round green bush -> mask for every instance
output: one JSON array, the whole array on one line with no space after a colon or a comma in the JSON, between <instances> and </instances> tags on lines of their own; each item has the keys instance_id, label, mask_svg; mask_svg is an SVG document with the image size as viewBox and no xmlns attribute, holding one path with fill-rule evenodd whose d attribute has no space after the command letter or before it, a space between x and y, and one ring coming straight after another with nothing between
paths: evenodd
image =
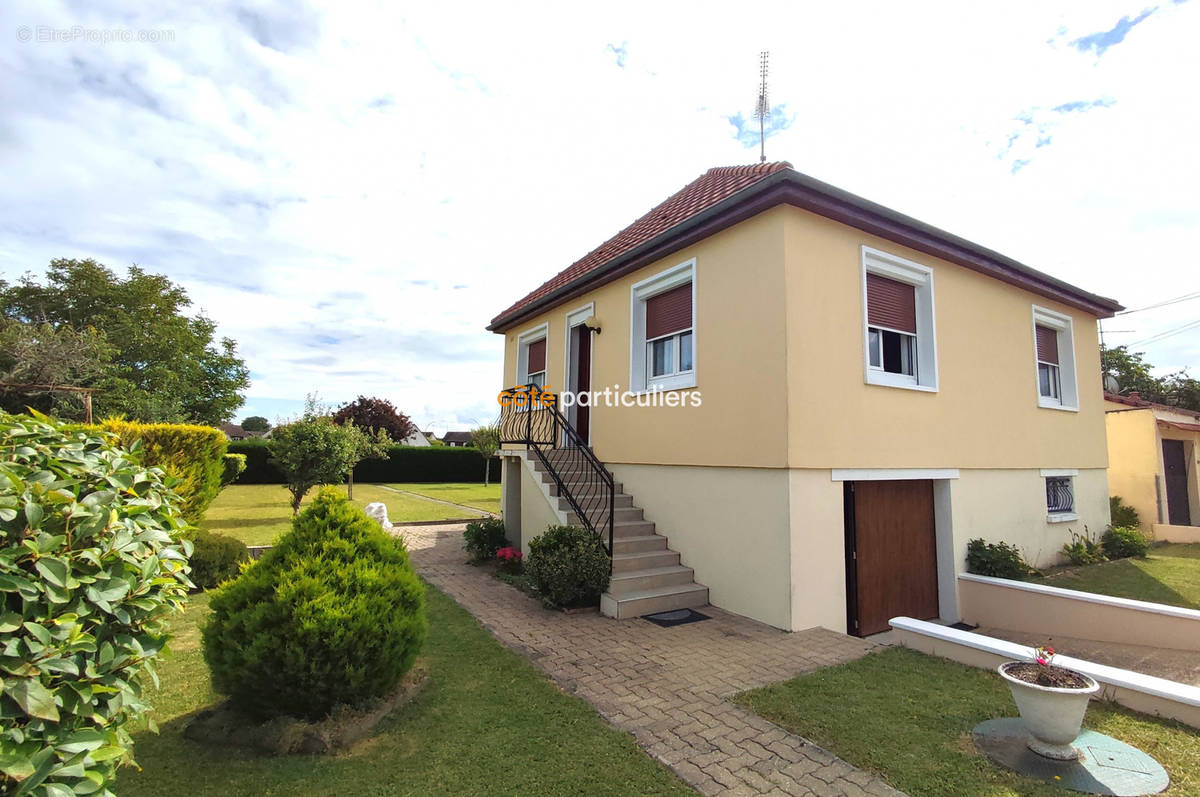
<instances>
[{"instance_id":1,"label":"round green bush","mask_svg":"<svg viewBox=\"0 0 1200 797\"><path fill-rule=\"evenodd\" d=\"M290 532L236 579L220 587L211 598L212 617L202 630L204 650L216 690L228 695L238 709L259 719L285 715L319 720L338 705L361 706L391 693L412 665L427 633L424 588L411 565L404 545L335 490L324 487L310 506L298 515Z\"/></svg>"},{"instance_id":2,"label":"round green bush","mask_svg":"<svg viewBox=\"0 0 1200 797\"><path fill-rule=\"evenodd\" d=\"M1110 527L1102 536L1101 545L1106 556L1110 559L1114 559L1134 557L1145 557L1149 549L1149 544L1138 528L1130 528Z\"/></svg>"},{"instance_id":3,"label":"round green bush","mask_svg":"<svg viewBox=\"0 0 1200 797\"><path fill-rule=\"evenodd\" d=\"M530 541L530 555L525 561L525 571L537 590L549 605L568 608L594 604L608 587L610 578L610 559L599 538L594 532L575 526L551 525L546 532Z\"/></svg>"},{"instance_id":4,"label":"round green bush","mask_svg":"<svg viewBox=\"0 0 1200 797\"><path fill-rule=\"evenodd\" d=\"M468 523L464 532L464 541L465 547L472 561L478 562L495 560L498 549L511 545L505 534L505 528L503 520L492 518Z\"/></svg>"},{"instance_id":5,"label":"round green bush","mask_svg":"<svg viewBox=\"0 0 1200 797\"><path fill-rule=\"evenodd\" d=\"M249 550L243 542L230 536L199 530L192 538L193 551L189 561L191 568L191 580L198 589L205 590L212 589L221 583L238 575L242 562L250 560Z\"/></svg>"},{"instance_id":6,"label":"round green bush","mask_svg":"<svg viewBox=\"0 0 1200 797\"><path fill-rule=\"evenodd\" d=\"M180 540L185 529L176 494L166 488L164 472L140 465L140 452L117 447L115 437L94 430L68 429L46 417L0 414L0 793L40 797L79 794L106 794L120 764L131 761L132 740L125 727L147 709L141 700L143 682L153 679L155 661L167 640L164 615L181 608L187 593L186 557L190 544Z\"/></svg>"}]
</instances>

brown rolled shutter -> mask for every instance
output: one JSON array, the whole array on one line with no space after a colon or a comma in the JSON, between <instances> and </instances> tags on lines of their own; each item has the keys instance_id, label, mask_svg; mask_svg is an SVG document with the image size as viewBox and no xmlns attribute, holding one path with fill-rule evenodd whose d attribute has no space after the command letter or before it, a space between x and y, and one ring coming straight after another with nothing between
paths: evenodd
<instances>
[{"instance_id":1,"label":"brown rolled shutter","mask_svg":"<svg viewBox=\"0 0 1200 797\"><path fill-rule=\"evenodd\" d=\"M646 338L651 339L681 331L692 327L692 285L691 282L652 297L646 300Z\"/></svg>"},{"instance_id":2,"label":"brown rolled shutter","mask_svg":"<svg viewBox=\"0 0 1200 797\"><path fill-rule=\"evenodd\" d=\"M532 343L528 345L527 366L527 373L532 374L540 372L545 370L546 346L546 340L543 339Z\"/></svg>"},{"instance_id":3,"label":"brown rolled shutter","mask_svg":"<svg viewBox=\"0 0 1200 797\"><path fill-rule=\"evenodd\" d=\"M1057 332L1053 329L1039 325L1035 325L1037 353L1038 361L1059 365L1058 339Z\"/></svg>"},{"instance_id":4,"label":"brown rolled shutter","mask_svg":"<svg viewBox=\"0 0 1200 797\"><path fill-rule=\"evenodd\" d=\"M915 288L911 285L869 273L866 275L867 285L868 323L872 326L884 327L916 335Z\"/></svg>"}]
</instances>

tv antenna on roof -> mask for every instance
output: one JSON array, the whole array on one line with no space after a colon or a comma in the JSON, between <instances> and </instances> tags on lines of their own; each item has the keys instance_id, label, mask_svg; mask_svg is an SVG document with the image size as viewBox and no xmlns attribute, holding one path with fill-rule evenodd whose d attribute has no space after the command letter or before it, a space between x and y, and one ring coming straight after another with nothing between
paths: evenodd
<instances>
[{"instance_id":1,"label":"tv antenna on roof","mask_svg":"<svg viewBox=\"0 0 1200 797\"><path fill-rule=\"evenodd\" d=\"M765 163L765 120L769 115L769 108L767 82L769 51L760 51L760 87L754 114L760 123L760 162Z\"/></svg>"}]
</instances>

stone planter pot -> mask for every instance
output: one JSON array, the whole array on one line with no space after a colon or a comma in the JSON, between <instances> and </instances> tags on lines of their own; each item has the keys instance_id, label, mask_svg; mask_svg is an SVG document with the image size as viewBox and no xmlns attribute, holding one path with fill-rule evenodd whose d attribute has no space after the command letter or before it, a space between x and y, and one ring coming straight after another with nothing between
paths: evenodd
<instances>
[{"instance_id":1,"label":"stone planter pot","mask_svg":"<svg viewBox=\"0 0 1200 797\"><path fill-rule=\"evenodd\" d=\"M1025 662L1007 662L998 666L998 671L1008 684L1022 720L1031 736L1028 746L1035 753L1054 760L1072 760L1078 758L1079 753L1071 744L1079 735L1090 697L1099 690L1099 684L1087 675L1075 673L1087 681L1088 686L1077 688L1059 688L1042 686L1024 681L1008 674L1007 668Z\"/></svg>"}]
</instances>

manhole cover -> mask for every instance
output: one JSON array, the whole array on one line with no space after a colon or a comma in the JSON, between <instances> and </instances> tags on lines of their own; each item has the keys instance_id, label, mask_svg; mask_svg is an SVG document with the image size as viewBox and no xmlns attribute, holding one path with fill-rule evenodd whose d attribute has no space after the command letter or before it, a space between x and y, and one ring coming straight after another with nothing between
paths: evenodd
<instances>
[{"instance_id":1,"label":"manhole cover","mask_svg":"<svg viewBox=\"0 0 1200 797\"><path fill-rule=\"evenodd\" d=\"M993 763L1035 779L1054 783L1079 792L1122 797L1159 793L1169 786L1168 774L1158 762L1143 752L1109 736L1088 730L1083 730L1072 745L1082 752L1079 760L1063 762L1044 758L1027 748L1028 734L1020 718L1006 718L984 721L973 730L974 743Z\"/></svg>"}]
</instances>

